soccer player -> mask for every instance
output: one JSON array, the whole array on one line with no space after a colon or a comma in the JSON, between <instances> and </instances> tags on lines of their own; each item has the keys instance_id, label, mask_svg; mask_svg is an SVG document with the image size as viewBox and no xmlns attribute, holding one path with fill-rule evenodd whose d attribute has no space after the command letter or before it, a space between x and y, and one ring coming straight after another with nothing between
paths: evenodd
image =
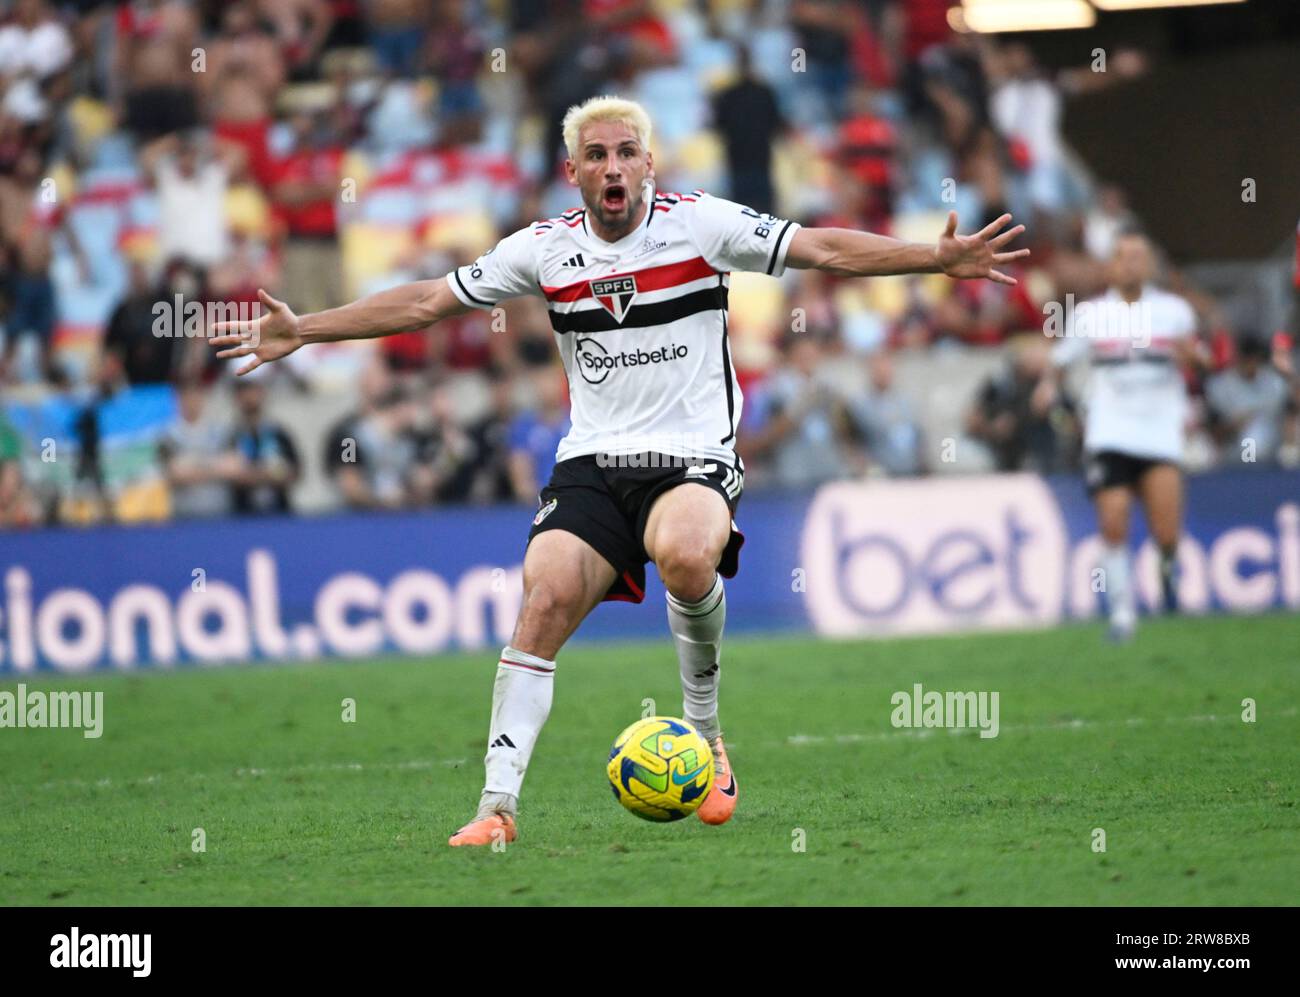
<instances>
[{"instance_id":1,"label":"soccer player","mask_svg":"<svg viewBox=\"0 0 1300 997\"><path fill-rule=\"evenodd\" d=\"M1103 547L1100 565L1109 617L1109 638L1117 642L1129 641L1135 632L1137 616L1128 541L1133 496L1144 506L1149 531L1159 549L1162 602L1167 613L1177 611L1176 557L1181 527L1183 486L1180 468L1188 407L1182 365L1204 365L1198 346L1195 312L1185 299L1153 286L1154 252L1146 236L1129 230L1117 238L1109 264L1109 289L1100 297L1080 304L1066 323L1053 356L1053 367L1040 385L1050 399L1065 367L1086 357L1090 367L1085 403L1084 464L1085 485L1095 504Z\"/></svg>"},{"instance_id":2,"label":"soccer player","mask_svg":"<svg viewBox=\"0 0 1300 997\"><path fill-rule=\"evenodd\" d=\"M220 357L252 357L240 374L311 343L374 337L422 328L471 308L490 309L514 295L543 296L570 385L573 426L561 442L551 479L541 492L524 557L522 606L510 643L499 656L491 712L484 787L475 818L449 839L452 846L516 840L517 801L531 754L551 708L556 655L587 614L603 600L642 601L646 562L653 561L667 590L667 615L679 662L685 717L712 743L716 785L697 812L706 823L721 824L733 816L738 788L724 745L717 706L725 595L722 578L736 574L742 537L732 519L743 488L744 467L733 449L742 401L727 342L729 272L740 269L780 276L786 267L817 268L842 276L929 272L1015 283L996 267L1029 254L1004 248L1024 229L1003 216L974 235L957 235L955 213L935 244L918 244L846 229L810 228L698 191L683 194L655 192L650 119L640 104L602 96L570 109L563 122L567 179L581 193L582 205L514 232L477 260L442 277L381 292L336 309L297 317L288 306L259 291L266 313L253 321L228 323L216 329Z\"/></svg>"}]
</instances>

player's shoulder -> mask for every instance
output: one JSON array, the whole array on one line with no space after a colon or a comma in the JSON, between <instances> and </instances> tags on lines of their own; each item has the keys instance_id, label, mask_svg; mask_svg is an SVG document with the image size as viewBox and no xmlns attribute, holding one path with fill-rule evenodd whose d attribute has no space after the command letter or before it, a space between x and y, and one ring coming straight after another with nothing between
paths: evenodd
<instances>
[{"instance_id":1,"label":"player's shoulder","mask_svg":"<svg viewBox=\"0 0 1300 997\"><path fill-rule=\"evenodd\" d=\"M1182 295L1170 290L1153 286L1148 289L1149 300L1152 306L1168 317L1190 324L1196 325L1196 312L1190 301Z\"/></svg>"},{"instance_id":2,"label":"player's shoulder","mask_svg":"<svg viewBox=\"0 0 1300 997\"><path fill-rule=\"evenodd\" d=\"M656 212L684 214L702 201L713 199L711 195L699 188L685 193L672 191L656 191L653 208Z\"/></svg>"},{"instance_id":3,"label":"player's shoulder","mask_svg":"<svg viewBox=\"0 0 1300 997\"><path fill-rule=\"evenodd\" d=\"M1151 284L1145 288L1146 295L1154 302L1173 307L1192 307L1186 298L1172 290Z\"/></svg>"},{"instance_id":4,"label":"player's shoulder","mask_svg":"<svg viewBox=\"0 0 1300 997\"><path fill-rule=\"evenodd\" d=\"M573 207L554 217L546 218L534 221L518 232L521 242L538 247L567 239L582 228L586 210L581 207Z\"/></svg>"}]
</instances>

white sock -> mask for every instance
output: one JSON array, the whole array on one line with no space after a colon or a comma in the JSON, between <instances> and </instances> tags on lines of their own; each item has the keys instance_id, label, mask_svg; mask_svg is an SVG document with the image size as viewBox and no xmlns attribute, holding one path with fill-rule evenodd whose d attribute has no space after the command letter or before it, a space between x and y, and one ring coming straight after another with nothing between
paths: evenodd
<instances>
[{"instance_id":1,"label":"white sock","mask_svg":"<svg viewBox=\"0 0 1300 997\"><path fill-rule=\"evenodd\" d=\"M1136 621L1136 610L1132 588L1129 551L1126 544L1108 545L1103 548L1100 565L1103 571L1106 597L1111 624L1130 628Z\"/></svg>"},{"instance_id":2,"label":"white sock","mask_svg":"<svg viewBox=\"0 0 1300 997\"><path fill-rule=\"evenodd\" d=\"M485 758L486 778L479 813L480 817L491 812L515 813L520 790L533 749L549 713L552 702L555 663L507 646L501 654L494 687L488 751Z\"/></svg>"},{"instance_id":3,"label":"white sock","mask_svg":"<svg viewBox=\"0 0 1300 997\"><path fill-rule=\"evenodd\" d=\"M721 577L715 575L715 583L708 593L696 603L682 602L669 593L666 598L669 623L678 656L684 701L684 718L699 729L704 738L711 740L721 733L717 714L721 642L726 616L725 591Z\"/></svg>"}]
</instances>

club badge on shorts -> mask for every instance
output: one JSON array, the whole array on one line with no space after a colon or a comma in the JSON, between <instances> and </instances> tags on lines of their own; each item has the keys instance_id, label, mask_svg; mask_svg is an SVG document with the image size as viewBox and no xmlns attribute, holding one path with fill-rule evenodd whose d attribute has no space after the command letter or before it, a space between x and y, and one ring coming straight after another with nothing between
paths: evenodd
<instances>
[{"instance_id":1,"label":"club badge on shorts","mask_svg":"<svg viewBox=\"0 0 1300 997\"><path fill-rule=\"evenodd\" d=\"M541 524L544 520L556 507L558 503L558 498L553 498L539 509L533 521L534 526Z\"/></svg>"}]
</instances>

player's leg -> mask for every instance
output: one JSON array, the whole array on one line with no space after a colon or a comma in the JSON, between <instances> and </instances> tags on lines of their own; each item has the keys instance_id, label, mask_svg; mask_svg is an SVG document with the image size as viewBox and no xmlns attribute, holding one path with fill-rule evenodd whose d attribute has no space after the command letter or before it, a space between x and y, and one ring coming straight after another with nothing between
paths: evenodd
<instances>
[{"instance_id":1,"label":"player's leg","mask_svg":"<svg viewBox=\"0 0 1300 997\"><path fill-rule=\"evenodd\" d=\"M731 512L726 499L712 487L697 483L682 483L658 496L651 507L644 533L644 546L666 587L668 619L678 657L684 704L684 715L713 746L716 770L715 786L697 812L706 823L723 823L733 814L738 793L718 722L718 693L721 645L726 613L725 590L717 568L732 536Z\"/></svg>"},{"instance_id":2,"label":"player's leg","mask_svg":"<svg viewBox=\"0 0 1300 997\"><path fill-rule=\"evenodd\" d=\"M1166 612L1177 612L1177 550L1181 529L1183 498L1183 484L1181 472L1177 466L1167 463L1160 463L1152 466L1141 478L1138 484L1139 494L1145 510L1149 531L1159 551L1160 576L1163 606Z\"/></svg>"},{"instance_id":3,"label":"player's leg","mask_svg":"<svg viewBox=\"0 0 1300 997\"><path fill-rule=\"evenodd\" d=\"M1132 572L1128 547L1128 533L1131 511L1132 491L1127 484L1103 487L1095 492L1094 497L1103 549L1100 563L1109 615L1110 634L1116 641L1130 638L1136 626L1136 604L1132 581Z\"/></svg>"},{"instance_id":4,"label":"player's leg","mask_svg":"<svg viewBox=\"0 0 1300 997\"><path fill-rule=\"evenodd\" d=\"M475 819L450 839L452 845L489 845L496 834L512 841L516 834L514 823L519 793L532 752L552 705L555 658L560 648L608 590L616 574L607 560L576 535L559 529L539 533L529 542L524 561L524 597L510 645L501 652L494 686L484 789Z\"/></svg>"}]
</instances>

